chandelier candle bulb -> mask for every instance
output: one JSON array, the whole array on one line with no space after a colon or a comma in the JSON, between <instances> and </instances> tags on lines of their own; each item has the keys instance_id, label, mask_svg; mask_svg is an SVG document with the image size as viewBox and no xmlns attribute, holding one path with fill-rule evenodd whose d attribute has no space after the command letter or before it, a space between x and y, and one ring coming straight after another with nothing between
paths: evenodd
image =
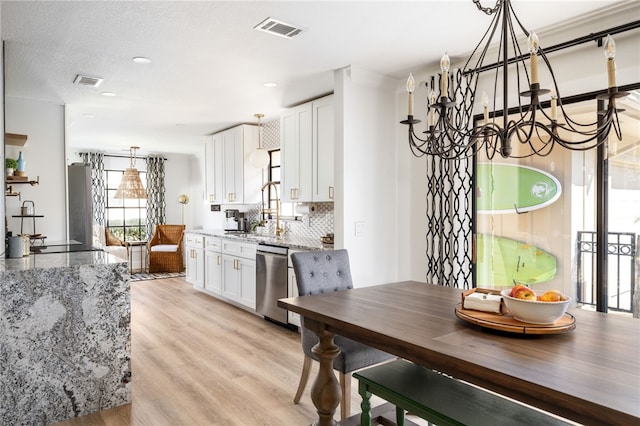
<instances>
[{"instance_id":1,"label":"chandelier candle bulb","mask_svg":"<svg viewBox=\"0 0 640 426\"><path fill-rule=\"evenodd\" d=\"M431 126L435 126L435 116L434 105L436 101L436 95L433 89L430 93L429 98L429 116L428 125Z\"/></svg>"},{"instance_id":2,"label":"chandelier candle bulb","mask_svg":"<svg viewBox=\"0 0 640 426\"><path fill-rule=\"evenodd\" d=\"M406 89L408 93L408 114L409 116L413 116L413 104L414 106L413 98L413 94L415 87L415 82L414 78L410 72L410 74L406 84Z\"/></svg>"},{"instance_id":3,"label":"chandelier candle bulb","mask_svg":"<svg viewBox=\"0 0 640 426\"><path fill-rule=\"evenodd\" d=\"M450 58L446 52L442 57L440 62L442 74L441 79L441 96L446 98L448 87L448 73L450 66Z\"/></svg>"},{"instance_id":4,"label":"chandelier candle bulb","mask_svg":"<svg viewBox=\"0 0 640 426\"><path fill-rule=\"evenodd\" d=\"M616 88L616 79L615 54L615 43L612 37L609 34L606 39L605 46L605 56L607 59L608 81L608 88Z\"/></svg>"},{"instance_id":5,"label":"chandelier candle bulb","mask_svg":"<svg viewBox=\"0 0 640 426\"><path fill-rule=\"evenodd\" d=\"M553 121L557 121L557 97L555 94L551 96L551 118Z\"/></svg>"},{"instance_id":6,"label":"chandelier candle bulb","mask_svg":"<svg viewBox=\"0 0 640 426\"><path fill-rule=\"evenodd\" d=\"M539 46L539 41L537 36L534 31L531 31L528 37L528 41L530 56L531 80L531 84L535 84L539 83L538 72L538 58L537 54Z\"/></svg>"}]
</instances>

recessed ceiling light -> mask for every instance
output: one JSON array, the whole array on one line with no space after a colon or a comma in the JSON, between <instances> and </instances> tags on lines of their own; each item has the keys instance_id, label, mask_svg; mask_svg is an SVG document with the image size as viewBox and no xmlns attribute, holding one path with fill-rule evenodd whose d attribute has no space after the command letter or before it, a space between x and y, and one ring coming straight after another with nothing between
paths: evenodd
<instances>
[{"instance_id":1,"label":"recessed ceiling light","mask_svg":"<svg viewBox=\"0 0 640 426\"><path fill-rule=\"evenodd\" d=\"M132 61L138 64L147 64L151 62L148 58L144 57L134 57L133 56Z\"/></svg>"},{"instance_id":2,"label":"recessed ceiling light","mask_svg":"<svg viewBox=\"0 0 640 426\"><path fill-rule=\"evenodd\" d=\"M112 92L102 92L103 97L104 96L108 96L111 97L116 96L116 94Z\"/></svg>"},{"instance_id":3,"label":"recessed ceiling light","mask_svg":"<svg viewBox=\"0 0 640 426\"><path fill-rule=\"evenodd\" d=\"M263 84L264 87L273 88L278 86L278 84L273 82L268 82Z\"/></svg>"},{"instance_id":4,"label":"recessed ceiling light","mask_svg":"<svg viewBox=\"0 0 640 426\"><path fill-rule=\"evenodd\" d=\"M95 116L92 114L83 114L84 117L90 118L94 118Z\"/></svg>"}]
</instances>

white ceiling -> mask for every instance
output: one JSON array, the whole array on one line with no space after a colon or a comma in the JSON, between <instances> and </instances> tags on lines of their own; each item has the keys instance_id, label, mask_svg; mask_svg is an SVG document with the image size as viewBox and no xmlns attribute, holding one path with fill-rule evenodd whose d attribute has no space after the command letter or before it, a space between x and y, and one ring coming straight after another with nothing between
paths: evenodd
<instances>
[{"instance_id":1,"label":"white ceiling","mask_svg":"<svg viewBox=\"0 0 640 426\"><path fill-rule=\"evenodd\" d=\"M1 1L2 37L5 42L5 94L9 97L37 100L67 105L68 132L67 141L71 148L91 147L105 151L118 151L133 145L141 146L140 153L195 153L200 151L205 136L240 123L255 122L254 113L263 113L266 121L277 119L282 109L333 91L333 70L351 65L404 81L410 70L415 73L438 62L445 49L452 58L470 52L489 24L490 17L478 11L471 0L430 0L421 2L379 1L202 1L198 2L118 1ZM587 0L513 0L514 8L525 26L537 30L619 2ZM257 31L252 28L269 16L305 30L300 35L290 40ZM98 88L73 85L76 74L105 78ZM146 56L152 62L142 66L131 61L134 56ZM279 83L277 88L264 88L266 81ZM494 6L494 0L482 0L483 6ZM114 98L101 95L104 91L117 93Z\"/></svg>"}]
</instances>

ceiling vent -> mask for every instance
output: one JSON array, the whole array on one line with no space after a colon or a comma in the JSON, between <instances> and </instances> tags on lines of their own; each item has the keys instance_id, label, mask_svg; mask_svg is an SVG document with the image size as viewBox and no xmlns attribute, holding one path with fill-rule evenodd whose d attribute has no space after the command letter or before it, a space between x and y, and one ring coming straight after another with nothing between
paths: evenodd
<instances>
[{"instance_id":1,"label":"ceiling vent","mask_svg":"<svg viewBox=\"0 0 640 426\"><path fill-rule=\"evenodd\" d=\"M301 33L302 29L294 27L290 25L272 18L267 18L254 27L254 29L278 36L290 39L291 38Z\"/></svg>"},{"instance_id":2,"label":"ceiling vent","mask_svg":"<svg viewBox=\"0 0 640 426\"><path fill-rule=\"evenodd\" d=\"M103 80L102 78L86 76L81 75L77 75L74 81L75 84L83 85L88 86L97 87L101 84Z\"/></svg>"}]
</instances>

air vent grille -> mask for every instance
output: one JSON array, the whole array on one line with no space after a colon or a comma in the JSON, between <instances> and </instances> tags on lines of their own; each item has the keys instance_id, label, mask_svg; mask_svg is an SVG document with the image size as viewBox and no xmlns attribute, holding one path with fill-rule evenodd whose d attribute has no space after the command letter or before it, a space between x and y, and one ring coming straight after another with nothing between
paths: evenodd
<instances>
[{"instance_id":1,"label":"air vent grille","mask_svg":"<svg viewBox=\"0 0 640 426\"><path fill-rule=\"evenodd\" d=\"M74 80L75 85L76 84L88 86L97 87L101 84L103 80L102 78L86 76L77 74Z\"/></svg>"},{"instance_id":2,"label":"air vent grille","mask_svg":"<svg viewBox=\"0 0 640 426\"><path fill-rule=\"evenodd\" d=\"M293 26L272 18L267 18L254 27L254 29L289 39L301 33L302 29Z\"/></svg>"}]
</instances>

